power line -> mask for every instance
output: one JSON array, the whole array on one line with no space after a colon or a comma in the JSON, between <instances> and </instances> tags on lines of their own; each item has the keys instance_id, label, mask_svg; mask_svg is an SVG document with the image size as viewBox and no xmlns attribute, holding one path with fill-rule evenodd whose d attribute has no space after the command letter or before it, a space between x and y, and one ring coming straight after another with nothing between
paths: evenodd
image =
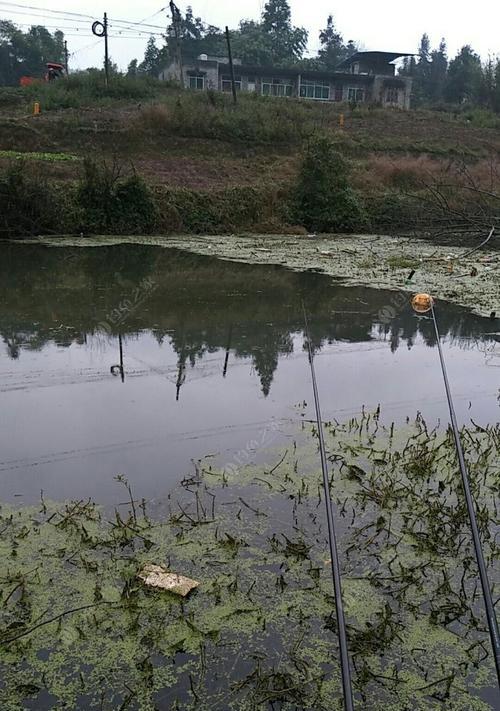
<instances>
[{"instance_id":1,"label":"power line","mask_svg":"<svg viewBox=\"0 0 500 711\"><path fill-rule=\"evenodd\" d=\"M39 6L33 6L14 3L8 2L3 0L0 4L9 6L16 7L33 10L46 12L50 13L83 18L92 20L93 18L92 16L79 13L75 13L66 11L61 11L48 8L44 8Z\"/></svg>"},{"instance_id":2,"label":"power line","mask_svg":"<svg viewBox=\"0 0 500 711\"><path fill-rule=\"evenodd\" d=\"M13 15L18 15L48 19L55 21L56 18L49 18L44 14L40 14L32 12L31 11L27 12L20 10L3 9L0 7L0 11L4 14L7 13ZM86 18L85 20L81 19L72 18L68 16L67 18L62 18L61 21L76 23L87 24L90 22ZM0 1L0 6L3 5Z\"/></svg>"},{"instance_id":3,"label":"power line","mask_svg":"<svg viewBox=\"0 0 500 711\"><path fill-rule=\"evenodd\" d=\"M21 8L20 10L4 9L3 11L12 14L21 14L45 18L47 13L61 16L65 19L71 19L75 22L81 22L95 20L94 16L87 15L37 6L25 5L17 3L12 3L5 0L0 0L0 6L7 8ZM140 21L114 18L110 20L116 23L125 25L129 27L138 26L159 30L164 30L164 27L160 25L146 24L146 20L153 18L165 10L167 8L162 8L158 11ZM29 9L32 12L22 12ZM46 14L39 14L40 12Z\"/></svg>"}]
</instances>

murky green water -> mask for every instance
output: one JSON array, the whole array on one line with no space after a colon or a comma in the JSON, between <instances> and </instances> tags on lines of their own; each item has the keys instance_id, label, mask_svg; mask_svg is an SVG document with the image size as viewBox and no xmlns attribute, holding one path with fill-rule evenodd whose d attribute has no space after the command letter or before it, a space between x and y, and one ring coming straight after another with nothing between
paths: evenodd
<instances>
[{"instance_id":1,"label":"murky green water","mask_svg":"<svg viewBox=\"0 0 500 711\"><path fill-rule=\"evenodd\" d=\"M2 497L28 503L38 499L41 488L49 498L94 497L100 502L115 502L114 474L121 471L147 499L160 497L190 469L192 458L215 452L222 463L232 461L240 449L245 462L304 418L313 418L310 378L304 349L302 297L309 312L311 336L317 350L317 367L325 419L343 419L381 404L385 418L400 420L421 410L430 421L448 418L431 323L414 317L404 295L394 307L394 293L360 289L346 289L316 274L296 274L277 269L233 264L165 250L131 245L81 250L3 244L0 271L0 388L3 405L0 414ZM462 422L492 423L498 420L499 352L497 322L470 316L460 308L444 305L438 311L458 411ZM397 316L385 326L379 323L387 309ZM123 383L118 366L122 339Z\"/></svg>"},{"instance_id":2,"label":"murky green water","mask_svg":"<svg viewBox=\"0 0 500 711\"><path fill-rule=\"evenodd\" d=\"M327 428L341 532L341 550L357 702L362 709L495 709L491 660L451 442L442 439L447 413L432 327L391 292L345 288L320 275L227 263L168 250L133 245L73 250L27 245L2 245L0 272L0 386L1 500L15 505L1 509L2 673L1 700L5 708L158 709L341 709L336 638L316 445L308 422L314 417L309 369L304 347L302 299L308 310L324 419L348 423ZM478 498L489 514L481 522L492 574L498 562L498 429L499 350L497 322L474 317L458 307L442 304L437 311L459 418L472 429L467 447ZM168 595L145 592L134 578L138 566L153 559L201 580L201 588L182 604ZM115 479L121 473L131 486L133 506L125 486ZM83 503L90 498L105 507L98 510Z\"/></svg>"}]
</instances>

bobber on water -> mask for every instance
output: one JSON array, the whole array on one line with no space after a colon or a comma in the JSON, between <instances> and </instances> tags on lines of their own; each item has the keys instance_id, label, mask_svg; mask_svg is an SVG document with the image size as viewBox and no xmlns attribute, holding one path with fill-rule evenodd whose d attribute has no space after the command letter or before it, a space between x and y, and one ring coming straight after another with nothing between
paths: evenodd
<instances>
[{"instance_id":1,"label":"bobber on water","mask_svg":"<svg viewBox=\"0 0 500 711\"><path fill-rule=\"evenodd\" d=\"M411 303L412 307L416 313L423 314L427 313L432 310L434 304L434 300L432 296L428 294L424 293L419 293L412 297Z\"/></svg>"}]
</instances>

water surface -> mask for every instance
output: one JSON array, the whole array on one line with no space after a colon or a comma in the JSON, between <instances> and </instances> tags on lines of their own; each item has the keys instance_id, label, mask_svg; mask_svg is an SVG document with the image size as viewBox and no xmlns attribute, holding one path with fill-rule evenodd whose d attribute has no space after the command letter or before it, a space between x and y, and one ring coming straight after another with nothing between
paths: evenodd
<instances>
[{"instance_id":1,"label":"water surface","mask_svg":"<svg viewBox=\"0 0 500 711\"><path fill-rule=\"evenodd\" d=\"M415 316L403 298L390 323L380 323L394 299L394 293L364 288L347 288L318 273L292 273L281 268L237 264L154 247L127 245L93 248L62 248L3 243L0 267L0 378L0 470L3 499L27 502L38 500L41 489L51 499L92 497L100 502L116 503L117 489L114 478L119 472L129 479L139 497L160 498L192 468L191 460L212 453L221 464L240 464L252 459L313 415L310 376L305 347L302 299L309 315L324 417L342 420L380 404L384 418L402 421L420 410L430 422L447 422L447 411L431 322ZM438 304L438 317L460 422L492 423L498 421L499 322L474 316L458 306Z\"/></svg>"}]
</instances>

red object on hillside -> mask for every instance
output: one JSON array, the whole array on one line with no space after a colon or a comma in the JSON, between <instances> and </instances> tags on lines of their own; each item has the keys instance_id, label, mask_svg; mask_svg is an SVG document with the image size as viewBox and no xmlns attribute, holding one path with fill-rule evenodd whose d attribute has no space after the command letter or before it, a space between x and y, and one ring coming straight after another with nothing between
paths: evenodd
<instances>
[{"instance_id":1,"label":"red object on hillside","mask_svg":"<svg viewBox=\"0 0 500 711\"><path fill-rule=\"evenodd\" d=\"M66 76L64 64L49 62L46 64L47 70L43 78L38 78L27 76L20 77L19 84L24 87L42 83L43 82L49 82Z\"/></svg>"}]
</instances>

